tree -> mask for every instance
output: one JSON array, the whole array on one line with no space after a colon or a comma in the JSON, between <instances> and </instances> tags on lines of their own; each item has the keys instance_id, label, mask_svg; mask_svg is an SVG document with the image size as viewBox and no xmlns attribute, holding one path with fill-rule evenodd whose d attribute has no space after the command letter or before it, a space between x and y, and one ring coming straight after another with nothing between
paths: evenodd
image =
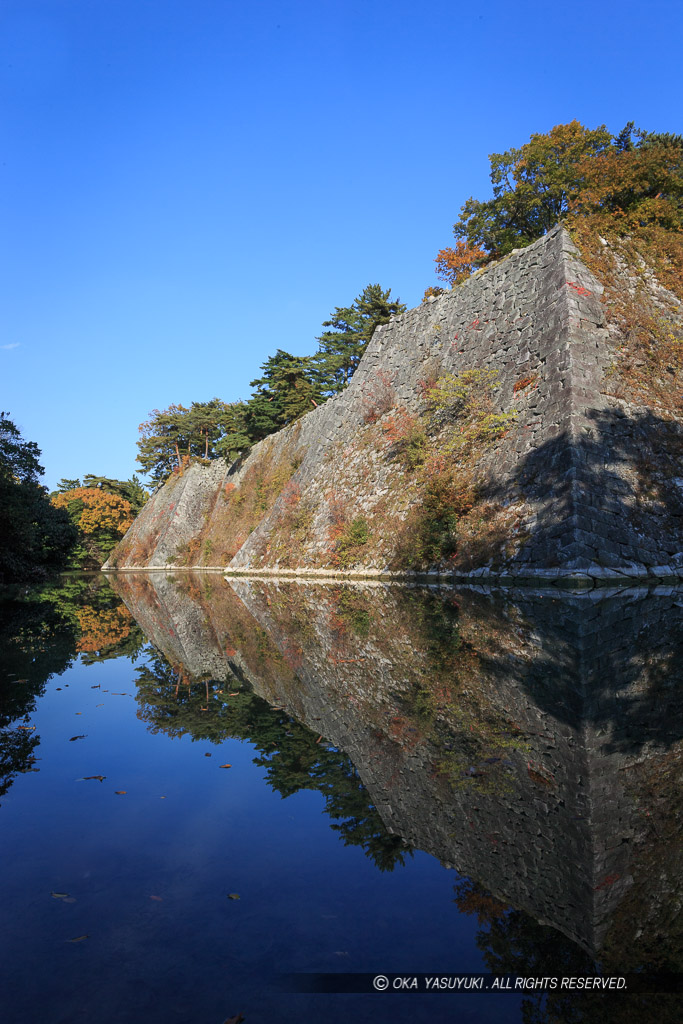
<instances>
[{"instance_id":1,"label":"tree","mask_svg":"<svg viewBox=\"0 0 683 1024\"><path fill-rule=\"evenodd\" d=\"M399 300L391 300L391 290L384 291L379 284L369 284L349 307L337 307L329 320L321 326L331 328L318 337L319 348L314 358L322 391L327 395L337 394L347 386L377 326L388 322L391 316L405 312L406 306Z\"/></svg>"},{"instance_id":2,"label":"tree","mask_svg":"<svg viewBox=\"0 0 683 1024\"><path fill-rule=\"evenodd\" d=\"M76 534L65 512L54 508L50 503L47 491L38 481L44 471L39 462L40 451L35 442L25 441L15 424L2 412L0 416L0 584L20 583L40 580L63 568L76 539Z\"/></svg>"},{"instance_id":3,"label":"tree","mask_svg":"<svg viewBox=\"0 0 683 1024\"><path fill-rule=\"evenodd\" d=\"M51 500L53 507L66 511L70 521L79 533L79 542L73 553L73 568L99 568L107 556L127 530L133 521L134 515L130 502L121 497L98 488L82 487L54 495Z\"/></svg>"},{"instance_id":4,"label":"tree","mask_svg":"<svg viewBox=\"0 0 683 1024\"><path fill-rule=\"evenodd\" d=\"M248 428L249 416L248 403L241 401L229 404L225 418L225 433L214 443L217 454L224 457L231 462L238 458L251 447L253 440Z\"/></svg>"},{"instance_id":5,"label":"tree","mask_svg":"<svg viewBox=\"0 0 683 1024\"><path fill-rule=\"evenodd\" d=\"M612 137L604 125L592 130L584 128L577 120L568 124L554 126L548 134L535 134L519 149L512 149L502 154L492 153L490 158L493 199L482 202L470 197L461 209L461 216L452 229L457 239L484 250L490 258L504 255L517 247L523 247L542 235L557 223L568 211L570 202L576 194L582 174L580 167L585 159L608 151L612 145Z\"/></svg>"},{"instance_id":6,"label":"tree","mask_svg":"<svg viewBox=\"0 0 683 1024\"><path fill-rule=\"evenodd\" d=\"M153 483L160 484L175 469L181 473L185 462L193 458L213 458L221 454L226 454L232 449L222 442L230 434L232 442L237 441L235 428L237 416L235 407L241 407L244 403L229 404L215 398L207 402L193 402L190 408L174 404L163 410L153 410L148 421L140 425L139 430L141 436L137 443L139 453L136 459L151 476ZM242 442L235 446L240 450Z\"/></svg>"},{"instance_id":7,"label":"tree","mask_svg":"<svg viewBox=\"0 0 683 1024\"><path fill-rule=\"evenodd\" d=\"M681 277L683 209L683 137L667 133L647 133L630 122L614 137L604 125L591 130L576 121L553 127L547 134L535 134L520 148L490 155L493 198L484 201L468 198L453 229L457 246L440 250L436 258L438 276L454 285L484 264L535 241L559 221L565 221L589 250L595 249L599 235L632 239L636 249L654 266L668 274L668 286L672 288Z\"/></svg>"},{"instance_id":8,"label":"tree","mask_svg":"<svg viewBox=\"0 0 683 1024\"><path fill-rule=\"evenodd\" d=\"M247 429L250 436L255 442L278 430L311 410L324 399L318 383L313 359L309 357L299 357L278 349L275 355L268 358L262 365L263 375L250 383L256 390L247 404Z\"/></svg>"},{"instance_id":9,"label":"tree","mask_svg":"<svg viewBox=\"0 0 683 1024\"><path fill-rule=\"evenodd\" d=\"M137 443L139 453L136 459L155 484L160 484L172 471L175 466L179 471L182 465L181 450L187 447L188 456L191 442L189 431L189 422L185 416L189 411L185 406L173 404L164 410L153 410L148 421L142 423L139 427L140 438Z\"/></svg>"},{"instance_id":10,"label":"tree","mask_svg":"<svg viewBox=\"0 0 683 1024\"><path fill-rule=\"evenodd\" d=\"M462 240L458 240L455 248L447 248L440 250L435 259L437 266L437 276L441 279L446 281L453 287L471 275L477 268L488 260L488 255L479 245L472 245ZM425 297L429 294L434 294L434 289L425 292Z\"/></svg>"},{"instance_id":11,"label":"tree","mask_svg":"<svg viewBox=\"0 0 683 1024\"><path fill-rule=\"evenodd\" d=\"M149 496L138 476L135 474L127 480L123 481L116 479L86 474L83 479L83 487L100 489L108 493L119 496L129 502L133 515L137 515L147 500ZM66 487L62 490L72 490L80 486L80 481L75 481L72 487Z\"/></svg>"}]
</instances>

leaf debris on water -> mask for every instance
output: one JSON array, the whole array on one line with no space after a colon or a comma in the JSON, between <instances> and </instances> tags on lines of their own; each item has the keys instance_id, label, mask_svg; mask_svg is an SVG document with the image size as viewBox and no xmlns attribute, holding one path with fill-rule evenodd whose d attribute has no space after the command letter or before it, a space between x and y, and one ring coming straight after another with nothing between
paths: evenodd
<instances>
[{"instance_id":1,"label":"leaf debris on water","mask_svg":"<svg viewBox=\"0 0 683 1024\"><path fill-rule=\"evenodd\" d=\"M234 893L228 893L228 898L232 900L239 900L240 898L240 894Z\"/></svg>"},{"instance_id":2,"label":"leaf debris on water","mask_svg":"<svg viewBox=\"0 0 683 1024\"><path fill-rule=\"evenodd\" d=\"M155 895L150 895L149 898L154 901L159 901L159 902L163 901L163 898Z\"/></svg>"},{"instance_id":3,"label":"leaf debris on water","mask_svg":"<svg viewBox=\"0 0 683 1024\"><path fill-rule=\"evenodd\" d=\"M73 742L80 739L85 738L86 738L87 734L80 734L82 735L77 735L70 738L69 742Z\"/></svg>"},{"instance_id":4,"label":"leaf debris on water","mask_svg":"<svg viewBox=\"0 0 683 1024\"><path fill-rule=\"evenodd\" d=\"M118 795L127 795L127 791L115 791L115 794Z\"/></svg>"},{"instance_id":5,"label":"leaf debris on water","mask_svg":"<svg viewBox=\"0 0 683 1024\"><path fill-rule=\"evenodd\" d=\"M222 768L231 768L232 766L232 765L227 763L220 766Z\"/></svg>"},{"instance_id":6,"label":"leaf debris on water","mask_svg":"<svg viewBox=\"0 0 683 1024\"><path fill-rule=\"evenodd\" d=\"M103 782L107 777L100 775L92 775L94 776L83 777L75 781L80 781L97 780Z\"/></svg>"},{"instance_id":7,"label":"leaf debris on water","mask_svg":"<svg viewBox=\"0 0 683 1024\"><path fill-rule=\"evenodd\" d=\"M85 934L71 939L65 940L71 943L77 943L85 940L89 938L89 934Z\"/></svg>"}]
</instances>

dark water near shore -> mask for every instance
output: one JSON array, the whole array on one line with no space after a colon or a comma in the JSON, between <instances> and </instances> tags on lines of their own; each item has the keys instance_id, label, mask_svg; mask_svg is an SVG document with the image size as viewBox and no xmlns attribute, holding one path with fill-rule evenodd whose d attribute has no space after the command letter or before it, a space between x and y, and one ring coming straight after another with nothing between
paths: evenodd
<instances>
[{"instance_id":1,"label":"dark water near shore","mask_svg":"<svg viewBox=\"0 0 683 1024\"><path fill-rule=\"evenodd\" d=\"M683 675L683 590L565 595L527 593L511 599L469 591L234 581L208 575L130 574L74 577L22 603L3 606L0 630L0 1021L4 1024L138 1023L220 1024L242 1013L245 1023L380 1021L679 1021L683 1007L679 996L579 992L315 994L295 991L297 976L315 974L494 972L530 977L617 975L646 970L668 979L681 973L681 683Z\"/></svg>"}]
</instances>

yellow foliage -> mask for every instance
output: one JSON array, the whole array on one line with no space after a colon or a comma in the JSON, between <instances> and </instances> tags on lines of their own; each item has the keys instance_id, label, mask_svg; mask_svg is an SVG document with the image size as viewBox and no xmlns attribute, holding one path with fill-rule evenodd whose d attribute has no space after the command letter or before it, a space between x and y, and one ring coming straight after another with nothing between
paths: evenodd
<instances>
[{"instance_id":1,"label":"yellow foliage","mask_svg":"<svg viewBox=\"0 0 683 1024\"><path fill-rule=\"evenodd\" d=\"M76 521L79 528L84 534L91 534L98 530L110 530L121 535L125 533L133 521L134 517L131 504L125 499L97 488L88 488L80 487L54 496L51 501L55 507L67 509Z\"/></svg>"}]
</instances>

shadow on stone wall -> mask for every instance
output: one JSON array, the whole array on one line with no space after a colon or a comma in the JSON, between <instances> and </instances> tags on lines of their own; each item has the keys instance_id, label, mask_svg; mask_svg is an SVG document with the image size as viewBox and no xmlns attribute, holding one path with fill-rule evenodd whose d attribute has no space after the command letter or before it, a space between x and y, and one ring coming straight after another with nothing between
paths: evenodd
<instances>
[{"instance_id":1,"label":"shadow on stone wall","mask_svg":"<svg viewBox=\"0 0 683 1024\"><path fill-rule=\"evenodd\" d=\"M523 459L513 472L514 489L539 507L529 538L513 561L522 566L561 566L582 569L596 564L611 567L635 564L649 566L683 563L683 482L680 469L683 452L683 427L677 421L662 418L649 411L625 413L620 407L587 411L577 426L581 436L571 437L566 431L542 444ZM500 503L509 497L510 478L504 481L489 480L482 490L483 499ZM477 554L481 565L488 559L484 549Z\"/></svg>"}]
</instances>

